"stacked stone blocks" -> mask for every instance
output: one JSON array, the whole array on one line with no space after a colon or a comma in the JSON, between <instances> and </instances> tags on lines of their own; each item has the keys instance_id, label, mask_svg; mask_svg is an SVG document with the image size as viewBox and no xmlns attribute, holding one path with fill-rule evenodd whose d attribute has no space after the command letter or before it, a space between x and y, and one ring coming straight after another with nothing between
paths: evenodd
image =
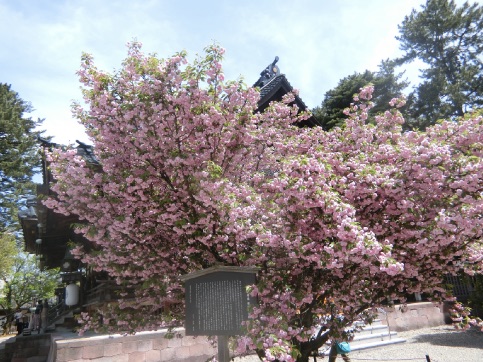
<instances>
[{"instance_id":1,"label":"stacked stone blocks","mask_svg":"<svg viewBox=\"0 0 483 362\"><path fill-rule=\"evenodd\" d=\"M107 362L111 361L122 362L172 362L176 361L183 362L205 362L208 358L216 355L217 351L209 342L206 337L195 337L183 336L184 330L176 330L173 338L166 338L166 332L142 332L135 335L121 336L99 336L75 339L59 339L54 342L56 351L55 362Z\"/></svg>"}]
</instances>

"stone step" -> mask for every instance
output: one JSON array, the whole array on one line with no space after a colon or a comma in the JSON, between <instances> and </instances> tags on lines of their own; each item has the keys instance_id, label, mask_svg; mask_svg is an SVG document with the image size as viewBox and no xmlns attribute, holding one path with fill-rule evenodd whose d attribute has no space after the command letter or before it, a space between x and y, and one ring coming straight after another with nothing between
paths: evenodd
<instances>
[{"instance_id":1,"label":"stone step","mask_svg":"<svg viewBox=\"0 0 483 362\"><path fill-rule=\"evenodd\" d=\"M385 341L394 339L398 338L396 332L392 332L384 331L386 332L369 334L364 335L360 335L356 334L353 340L350 342L351 346L354 345L358 345L366 343L373 341Z\"/></svg>"},{"instance_id":2,"label":"stone step","mask_svg":"<svg viewBox=\"0 0 483 362\"><path fill-rule=\"evenodd\" d=\"M351 327L347 328L347 330L351 330L355 327L359 328L357 332L356 331L356 335L365 334L381 333L381 330L386 330L388 326L381 323L383 322L379 319L373 321L373 323L369 325L365 325L364 322L358 321L354 322Z\"/></svg>"},{"instance_id":3,"label":"stone step","mask_svg":"<svg viewBox=\"0 0 483 362\"><path fill-rule=\"evenodd\" d=\"M354 337L360 339L361 339L365 337L369 338L373 335L389 334L390 330L388 326L384 324L382 324L380 320L378 320L374 323L365 325L365 324L361 322L357 322L352 325L356 325L360 328L355 332Z\"/></svg>"},{"instance_id":4,"label":"stone step","mask_svg":"<svg viewBox=\"0 0 483 362\"><path fill-rule=\"evenodd\" d=\"M388 345L402 343L406 342L406 340L398 337L395 337L390 339L384 340L368 342L354 345L354 347L351 342L351 350L354 351L367 349L372 348L380 347Z\"/></svg>"},{"instance_id":5,"label":"stone step","mask_svg":"<svg viewBox=\"0 0 483 362\"><path fill-rule=\"evenodd\" d=\"M366 341L363 343L357 344L353 344L353 342L350 342L351 350L351 352L361 350L380 347L388 345L402 343L406 342L406 340L398 337L396 337L389 340L380 341ZM323 351L319 350L319 355L322 356L328 356L330 351L330 347L325 347L327 348Z\"/></svg>"},{"instance_id":6,"label":"stone step","mask_svg":"<svg viewBox=\"0 0 483 362\"><path fill-rule=\"evenodd\" d=\"M352 324L355 326L361 326L365 327L370 326L376 326L385 325L383 324L381 319L375 319L371 324L367 325L363 322L361 321L357 321Z\"/></svg>"},{"instance_id":7,"label":"stone step","mask_svg":"<svg viewBox=\"0 0 483 362\"><path fill-rule=\"evenodd\" d=\"M51 324L47 327L46 331L53 331L60 327L64 327L73 328L77 325L77 321L72 311L69 311L59 316L54 320L53 320Z\"/></svg>"},{"instance_id":8,"label":"stone step","mask_svg":"<svg viewBox=\"0 0 483 362\"><path fill-rule=\"evenodd\" d=\"M404 343L404 339L397 337L397 332L391 331L387 325L383 324L381 320L377 319L372 324L366 325L362 322L356 322L352 325L361 328L356 333L355 331L353 340L349 342L352 350L353 351L365 349L374 348L391 344ZM329 345L319 350L320 355L328 356L329 352Z\"/></svg>"},{"instance_id":9,"label":"stone step","mask_svg":"<svg viewBox=\"0 0 483 362\"><path fill-rule=\"evenodd\" d=\"M369 326L365 326L362 330L359 330L354 334L359 336L364 335L379 334L384 332L385 331L389 331L388 327L385 325L367 325Z\"/></svg>"},{"instance_id":10,"label":"stone step","mask_svg":"<svg viewBox=\"0 0 483 362\"><path fill-rule=\"evenodd\" d=\"M391 331L387 325L383 324L381 320L379 319L368 325L364 325L363 329L355 333L354 338L350 343L352 350L358 350L378 347L390 344L402 343L406 340L397 337L397 332Z\"/></svg>"}]
</instances>

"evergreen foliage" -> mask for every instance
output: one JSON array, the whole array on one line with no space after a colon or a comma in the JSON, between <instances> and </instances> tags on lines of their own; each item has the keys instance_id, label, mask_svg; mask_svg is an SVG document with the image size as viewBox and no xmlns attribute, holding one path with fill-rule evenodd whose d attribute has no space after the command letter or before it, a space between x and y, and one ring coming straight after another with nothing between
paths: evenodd
<instances>
[{"instance_id":1,"label":"evergreen foliage","mask_svg":"<svg viewBox=\"0 0 483 362\"><path fill-rule=\"evenodd\" d=\"M326 92L325 97L321 105L312 110L314 116L326 131L335 127L343 125L347 117L344 113L344 109L350 106L353 101L354 94L359 93L360 89L370 84L374 85L374 96L373 94L374 108L370 109L369 120L373 120L374 116L386 110L391 99L399 96L408 84L405 80L402 80L403 73L395 74L395 64L387 59L386 61L382 61L377 72L373 72L368 70L362 73L355 73L340 80L338 85L333 89ZM404 108L400 110L404 113Z\"/></svg>"},{"instance_id":2,"label":"evergreen foliage","mask_svg":"<svg viewBox=\"0 0 483 362\"><path fill-rule=\"evenodd\" d=\"M35 129L41 124L42 120L35 121L24 116L33 110L31 105L20 98L18 94L12 90L10 85L0 83L0 234L8 230L14 230L18 227L17 220L17 213L19 200L27 195L32 194L33 186L31 179L40 161L36 142L37 138L42 132Z\"/></svg>"},{"instance_id":3,"label":"evergreen foliage","mask_svg":"<svg viewBox=\"0 0 483 362\"><path fill-rule=\"evenodd\" d=\"M14 262L14 258L18 252L16 244L16 239L14 234L8 233L0 233L0 279L1 279L10 272Z\"/></svg>"},{"instance_id":4,"label":"evergreen foliage","mask_svg":"<svg viewBox=\"0 0 483 362\"><path fill-rule=\"evenodd\" d=\"M411 99L409 112L421 130L434 123L439 119L456 119L462 116L467 112L483 106L483 59L482 55L483 47L483 7L475 3L471 5L466 2L458 8L453 0L428 0L420 11L413 10L410 15L406 16L399 28L400 35L396 37L400 42L400 48L405 54L395 62L401 65L417 60L422 61L426 67L420 70L421 82L409 97Z\"/></svg>"},{"instance_id":5,"label":"evergreen foliage","mask_svg":"<svg viewBox=\"0 0 483 362\"><path fill-rule=\"evenodd\" d=\"M483 59L481 55L483 48L483 7L476 4L470 5L466 2L458 8L453 0L428 0L420 11L414 10L407 16L399 26L400 49L405 53L398 59L382 61L378 72L366 71L362 73L357 72L340 80L337 86L327 92L321 106L312 110L315 116L326 130L343 125L346 118L343 112L352 103L352 96L369 83L375 84L374 107L369 115L369 121L384 108L389 100L402 94L409 83L401 78L404 73L396 73L394 70L418 59L425 65L420 71L421 82L407 95L407 105L401 110L406 120L404 129L424 129L442 119L450 119L455 120L467 113L483 106Z\"/></svg>"}]
</instances>

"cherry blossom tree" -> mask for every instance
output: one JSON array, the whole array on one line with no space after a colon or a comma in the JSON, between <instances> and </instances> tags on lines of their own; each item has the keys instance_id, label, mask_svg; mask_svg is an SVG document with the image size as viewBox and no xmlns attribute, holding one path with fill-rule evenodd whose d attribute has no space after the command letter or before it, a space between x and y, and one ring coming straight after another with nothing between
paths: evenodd
<instances>
[{"instance_id":1,"label":"cherry blossom tree","mask_svg":"<svg viewBox=\"0 0 483 362\"><path fill-rule=\"evenodd\" d=\"M293 95L287 95L282 102L274 102L263 114L255 113L259 92L240 81L225 81L221 64L223 50L215 45L206 48L204 56L189 63L185 52L164 60L143 54L139 43L131 43L121 69L110 75L97 69L90 55L84 55L79 75L84 88L86 107L75 105L73 111L90 136L98 163L93 163L77 155L75 149L59 149L50 154L51 170L56 180L54 197L44 203L58 212L79 217L78 231L88 241L76 249L77 256L97 270L106 272L135 297L122 299L99 310L103 322L94 315L84 315L85 328L127 332L182 325L184 289L179 276L218 264L259 267L257 282L249 291L258 301L244 327L247 334L236 338L238 353L254 350L265 361L308 361L310 354L330 339L349 339L347 328L354 320L373 320L377 308L391 300L403 301L408 293L425 292L436 301L449 297L442 283L448 273L481 271L483 260L481 237L482 229L483 119L477 116L457 123L444 122L422 132L402 132L403 118L397 109L404 101L395 98L373 126L364 124L371 105L372 87L364 87L348 111L346 126L326 132L319 128L300 128L295 125L307 116L293 106ZM162 309L157 320L152 314Z\"/></svg>"}]
</instances>

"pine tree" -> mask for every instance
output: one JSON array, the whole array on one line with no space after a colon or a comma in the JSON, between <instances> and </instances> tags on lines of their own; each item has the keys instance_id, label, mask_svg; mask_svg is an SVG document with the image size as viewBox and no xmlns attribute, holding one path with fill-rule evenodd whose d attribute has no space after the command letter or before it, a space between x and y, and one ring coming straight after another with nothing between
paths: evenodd
<instances>
[{"instance_id":1,"label":"pine tree","mask_svg":"<svg viewBox=\"0 0 483 362\"><path fill-rule=\"evenodd\" d=\"M335 127L343 125L347 117L344 113L344 109L350 106L353 101L353 96L360 91L360 89L370 84L374 84L374 88L373 100L375 104L370 112L369 121L376 115L386 110L391 99L400 96L403 90L408 84L404 79L402 81L403 73L395 73L395 66L392 61L387 60L382 61L377 72L373 72L368 70L362 73L355 73L340 80L336 87L326 92L325 97L320 106L312 110L314 116L326 131Z\"/></svg>"},{"instance_id":2,"label":"pine tree","mask_svg":"<svg viewBox=\"0 0 483 362\"><path fill-rule=\"evenodd\" d=\"M483 7L475 3L471 6L466 1L461 7L457 7L454 1L442 0L428 0L420 11L413 10L410 15L406 16L399 28L400 36L396 37L400 42L400 49L405 52L403 56L395 62L401 65L420 59L427 67L420 70L422 81L414 90L410 97L411 101L410 113L422 129L442 118L449 118L454 119L463 116L467 111L483 106L483 59L481 55L483 48Z\"/></svg>"},{"instance_id":3,"label":"pine tree","mask_svg":"<svg viewBox=\"0 0 483 362\"><path fill-rule=\"evenodd\" d=\"M35 129L41 124L42 120L35 121L24 116L32 110L32 106L20 98L18 94L12 90L10 85L0 83L0 234L8 229L15 230L17 223L17 212L19 200L33 190L31 179L39 163L36 141L41 132Z\"/></svg>"}]
</instances>

